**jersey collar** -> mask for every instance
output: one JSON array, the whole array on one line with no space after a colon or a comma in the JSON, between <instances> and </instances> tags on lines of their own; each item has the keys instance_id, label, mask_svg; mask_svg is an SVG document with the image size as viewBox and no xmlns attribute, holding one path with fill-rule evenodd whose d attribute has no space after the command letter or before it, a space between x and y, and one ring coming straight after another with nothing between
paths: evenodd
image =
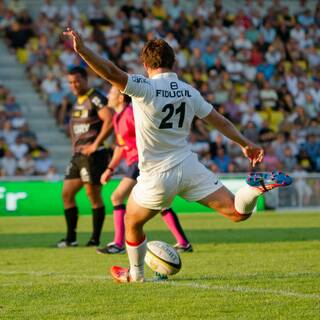
<instances>
[{"instance_id":1,"label":"jersey collar","mask_svg":"<svg viewBox=\"0 0 320 320\"><path fill-rule=\"evenodd\" d=\"M176 73L172 72L163 72L165 73L160 73L155 75L151 77L151 79L166 78L173 78L177 79L178 78Z\"/></svg>"}]
</instances>

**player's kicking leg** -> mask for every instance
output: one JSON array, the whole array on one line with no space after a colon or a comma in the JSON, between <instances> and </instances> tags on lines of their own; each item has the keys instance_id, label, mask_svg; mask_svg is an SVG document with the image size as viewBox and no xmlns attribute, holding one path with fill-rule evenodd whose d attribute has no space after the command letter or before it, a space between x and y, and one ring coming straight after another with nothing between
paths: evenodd
<instances>
[{"instance_id":1,"label":"player's kicking leg","mask_svg":"<svg viewBox=\"0 0 320 320\"><path fill-rule=\"evenodd\" d=\"M246 180L248 185L241 188L233 195L227 188L223 186L203 199L197 202L216 210L223 215L233 221L236 222L242 221L248 219L251 215L256 205L258 197L262 194L277 187L282 187L290 185L292 182L292 178L282 172L276 172L269 173L251 173Z\"/></svg>"},{"instance_id":2,"label":"player's kicking leg","mask_svg":"<svg viewBox=\"0 0 320 320\"><path fill-rule=\"evenodd\" d=\"M139 282L144 281L144 257L145 259L147 240L143 228L144 224L158 213L158 210L153 210L142 207L135 202L131 193L128 201L125 219L126 247L130 265L129 269L116 266L111 267L111 274L114 279L119 282Z\"/></svg>"}]
</instances>

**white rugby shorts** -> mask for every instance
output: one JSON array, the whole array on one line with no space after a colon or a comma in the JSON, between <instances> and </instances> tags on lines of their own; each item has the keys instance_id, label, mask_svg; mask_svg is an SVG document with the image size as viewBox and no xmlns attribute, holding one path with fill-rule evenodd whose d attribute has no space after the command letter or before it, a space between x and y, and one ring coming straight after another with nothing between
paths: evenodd
<instances>
[{"instance_id":1,"label":"white rugby shorts","mask_svg":"<svg viewBox=\"0 0 320 320\"><path fill-rule=\"evenodd\" d=\"M137 204L143 207L155 210L159 210L165 208L169 208L176 195L180 196L188 201L198 201L206 197L210 194L216 191L223 186L218 177L213 172L206 168L203 164L199 162L197 155L193 153L176 166L164 172L158 173L151 173L141 172L137 179L137 183L134 187L132 191L133 198Z\"/></svg>"}]
</instances>

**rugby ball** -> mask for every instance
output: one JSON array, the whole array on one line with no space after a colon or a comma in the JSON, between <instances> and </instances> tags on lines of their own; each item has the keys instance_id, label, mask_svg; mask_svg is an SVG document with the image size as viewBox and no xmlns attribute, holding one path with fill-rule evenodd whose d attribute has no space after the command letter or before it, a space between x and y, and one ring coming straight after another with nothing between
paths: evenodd
<instances>
[{"instance_id":1,"label":"rugby ball","mask_svg":"<svg viewBox=\"0 0 320 320\"><path fill-rule=\"evenodd\" d=\"M162 275L171 275L176 274L180 270L182 265L180 257L177 251L170 245L162 241L151 241L147 243L147 249L145 259L146 264L154 271L159 273Z\"/></svg>"}]
</instances>

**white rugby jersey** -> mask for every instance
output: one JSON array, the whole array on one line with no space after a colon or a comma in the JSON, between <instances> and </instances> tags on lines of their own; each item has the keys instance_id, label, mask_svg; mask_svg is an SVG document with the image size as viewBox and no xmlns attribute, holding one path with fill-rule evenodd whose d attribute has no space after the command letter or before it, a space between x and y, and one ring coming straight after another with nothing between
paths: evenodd
<instances>
[{"instance_id":1,"label":"white rugby jersey","mask_svg":"<svg viewBox=\"0 0 320 320\"><path fill-rule=\"evenodd\" d=\"M158 74L149 79L141 75L129 75L127 84L124 93L132 97L132 101L135 121L136 137L136 141L139 159L139 170L149 172L163 172L177 165L192 153L190 146L187 141L194 116L201 118L206 117L211 111L213 107L207 102L196 89L184 82L179 80L175 73L170 72Z\"/></svg>"}]
</instances>

